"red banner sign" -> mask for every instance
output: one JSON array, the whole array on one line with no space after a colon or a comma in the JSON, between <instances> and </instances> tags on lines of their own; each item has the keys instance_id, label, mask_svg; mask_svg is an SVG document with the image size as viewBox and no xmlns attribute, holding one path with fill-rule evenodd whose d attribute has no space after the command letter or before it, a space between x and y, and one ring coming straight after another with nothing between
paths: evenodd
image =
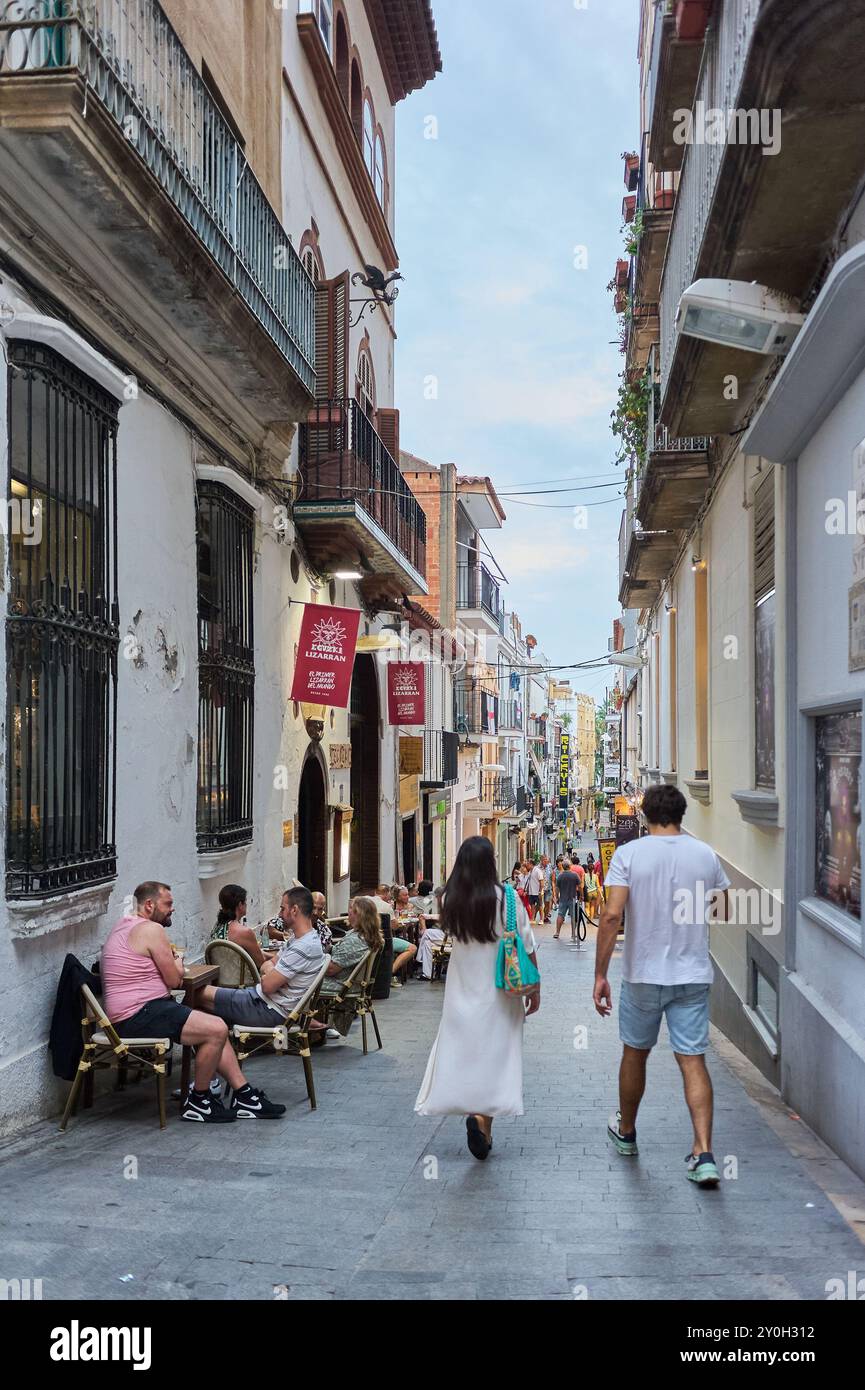
<instances>
[{"instance_id":1,"label":"red banner sign","mask_svg":"<svg viewBox=\"0 0 865 1390\"><path fill-rule=\"evenodd\" d=\"M339 708L347 708L349 704L356 644L360 618L359 610L307 604L304 609L291 694L291 700Z\"/></svg>"},{"instance_id":2,"label":"red banner sign","mask_svg":"<svg viewBox=\"0 0 865 1390\"><path fill-rule=\"evenodd\" d=\"M388 716L390 725L423 725L425 721L425 671L423 662L392 662L387 665Z\"/></svg>"}]
</instances>

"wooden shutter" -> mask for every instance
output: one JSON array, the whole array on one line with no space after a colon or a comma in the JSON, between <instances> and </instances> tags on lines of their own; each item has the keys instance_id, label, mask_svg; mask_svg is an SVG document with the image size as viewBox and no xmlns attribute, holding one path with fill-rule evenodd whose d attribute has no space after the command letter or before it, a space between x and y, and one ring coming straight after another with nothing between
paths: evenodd
<instances>
[{"instance_id":1,"label":"wooden shutter","mask_svg":"<svg viewBox=\"0 0 865 1390\"><path fill-rule=\"evenodd\" d=\"M399 466L399 410L391 408L380 408L377 413L377 431L388 451Z\"/></svg>"},{"instance_id":2,"label":"wooden shutter","mask_svg":"<svg viewBox=\"0 0 865 1390\"><path fill-rule=\"evenodd\" d=\"M775 587L775 525L774 468L772 468L756 489L754 495L754 601L759 604Z\"/></svg>"},{"instance_id":3,"label":"wooden shutter","mask_svg":"<svg viewBox=\"0 0 865 1390\"><path fill-rule=\"evenodd\" d=\"M348 270L332 280L320 281L316 288L315 344L316 400L343 399L348 395L349 314L350 288Z\"/></svg>"}]
</instances>

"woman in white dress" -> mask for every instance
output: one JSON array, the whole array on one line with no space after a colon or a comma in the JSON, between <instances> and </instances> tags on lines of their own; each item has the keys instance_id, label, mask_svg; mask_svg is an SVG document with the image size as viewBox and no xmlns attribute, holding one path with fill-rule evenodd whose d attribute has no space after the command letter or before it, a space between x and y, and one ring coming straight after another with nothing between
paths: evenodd
<instances>
[{"instance_id":1,"label":"woman in white dress","mask_svg":"<svg viewBox=\"0 0 865 1390\"><path fill-rule=\"evenodd\" d=\"M492 1146L492 1123L494 1116L523 1115L522 1058L524 1018L539 1011L540 985L528 995L514 995L495 986L497 955L506 920L505 891L497 877L493 846L488 839L475 835L462 844L446 887L442 907L442 926L455 941L449 965L441 1021L415 1105L416 1112L424 1115L465 1114L469 1150L476 1158L485 1160ZM515 895L516 923L525 948L536 965L536 942L524 908Z\"/></svg>"}]
</instances>

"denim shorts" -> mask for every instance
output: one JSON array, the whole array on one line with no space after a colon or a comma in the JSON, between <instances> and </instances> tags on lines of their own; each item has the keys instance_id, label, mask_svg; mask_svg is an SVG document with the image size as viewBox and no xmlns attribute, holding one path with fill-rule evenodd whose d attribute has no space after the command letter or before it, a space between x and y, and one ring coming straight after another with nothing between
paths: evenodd
<instances>
[{"instance_id":1,"label":"denim shorts","mask_svg":"<svg viewBox=\"0 0 865 1390\"><path fill-rule=\"evenodd\" d=\"M641 1050L650 1050L657 1043L661 1020L665 1014L672 1048L679 1055L703 1055L709 1048L709 983L663 985L622 981L619 1007L619 1028L621 1041L628 1046Z\"/></svg>"}]
</instances>

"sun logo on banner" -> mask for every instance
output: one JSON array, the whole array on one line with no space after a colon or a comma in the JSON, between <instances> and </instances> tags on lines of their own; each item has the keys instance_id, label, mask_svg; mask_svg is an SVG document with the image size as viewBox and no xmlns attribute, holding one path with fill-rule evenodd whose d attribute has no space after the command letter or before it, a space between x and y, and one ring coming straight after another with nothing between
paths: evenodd
<instances>
[{"instance_id":1,"label":"sun logo on banner","mask_svg":"<svg viewBox=\"0 0 865 1390\"><path fill-rule=\"evenodd\" d=\"M327 645L341 645L347 635L345 626L337 620L327 618L314 623L312 634L312 641Z\"/></svg>"}]
</instances>

